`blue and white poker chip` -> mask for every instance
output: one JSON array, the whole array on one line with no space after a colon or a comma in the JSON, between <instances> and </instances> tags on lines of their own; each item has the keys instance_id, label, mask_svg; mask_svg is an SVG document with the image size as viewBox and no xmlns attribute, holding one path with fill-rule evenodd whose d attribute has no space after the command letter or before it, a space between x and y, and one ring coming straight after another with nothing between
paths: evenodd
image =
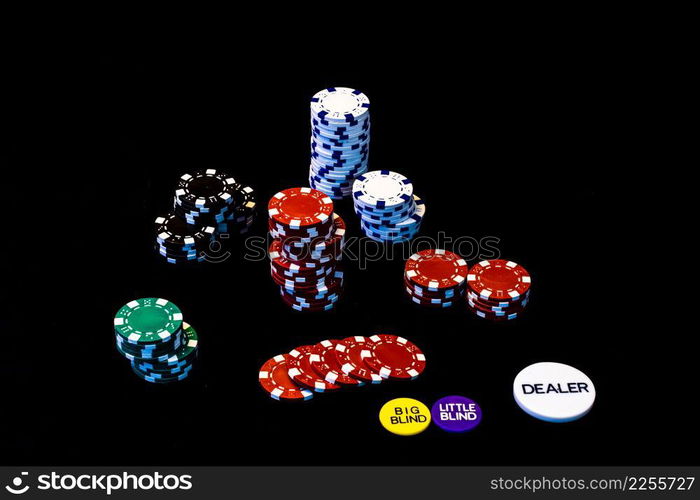
<instances>
[{"instance_id":1,"label":"blue and white poker chip","mask_svg":"<svg viewBox=\"0 0 700 500\"><path fill-rule=\"evenodd\" d=\"M357 178L353 186L353 198L363 205L380 209L404 205L406 203L412 201L413 189L413 185L411 181L401 174L387 170L378 170L365 173Z\"/></svg>"},{"instance_id":2,"label":"blue and white poker chip","mask_svg":"<svg viewBox=\"0 0 700 500\"><path fill-rule=\"evenodd\" d=\"M362 217L362 222L370 228L383 229L385 228L408 229L412 228L421 223L426 210L425 204L418 196L414 195L415 211L412 215L407 215L403 218L397 221L386 222L376 221L375 219Z\"/></svg>"},{"instance_id":3,"label":"blue and white poker chip","mask_svg":"<svg viewBox=\"0 0 700 500\"><path fill-rule=\"evenodd\" d=\"M343 123L360 121L369 115L370 102L368 97L361 91L345 87L330 87L316 93L311 99L311 110L312 114L321 120L330 123Z\"/></svg>"}]
</instances>

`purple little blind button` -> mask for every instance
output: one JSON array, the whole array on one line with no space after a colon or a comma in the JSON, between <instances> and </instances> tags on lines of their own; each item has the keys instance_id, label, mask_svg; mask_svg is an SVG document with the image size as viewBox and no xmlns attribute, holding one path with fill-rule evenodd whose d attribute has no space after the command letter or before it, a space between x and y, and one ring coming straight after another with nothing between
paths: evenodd
<instances>
[{"instance_id":1,"label":"purple little blind button","mask_svg":"<svg viewBox=\"0 0 700 500\"><path fill-rule=\"evenodd\" d=\"M465 432L470 430L479 425L482 417L482 411L478 404L469 398L454 395L442 398L435 402L431 409L431 414L433 422L445 431L452 432Z\"/></svg>"}]
</instances>

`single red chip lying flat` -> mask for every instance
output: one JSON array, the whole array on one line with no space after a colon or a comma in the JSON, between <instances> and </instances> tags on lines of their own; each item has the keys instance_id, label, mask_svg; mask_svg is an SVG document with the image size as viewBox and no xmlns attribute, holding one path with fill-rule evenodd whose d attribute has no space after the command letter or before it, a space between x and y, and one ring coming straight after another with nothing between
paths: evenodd
<instances>
[{"instance_id":1,"label":"single red chip lying flat","mask_svg":"<svg viewBox=\"0 0 700 500\"><path fill-rule=\"evenodd\" d=\"M468 287L481 298L487 300L517 300L529 290L531 282L530 276L524 268L514 262L498 259L481 261L472 267L467 277Z\"/></svg>"},{"instance_id":2,"label":"single red chip lying flat","mask_svg":"<svg viewBox=\"0 0 700 500\"><path fill-rule=\"evenodd\" d=\"M259 381L262 387L269 393L272 398L277 400L284 399L296 400L300 399L307 400L313 398L313 392L298 386L288 375L288 362L290 358L288 354L280 354L266 361L261 368L259 374Z\"/></svg>"},{"instance_id":3,"label":"single red chip lying flat","mask_svg":"<svg viewBox=\"0 0 700 500\"><path fill-rule=\"evenodd\" d=\"M372 347L372 341L365 337L361 336L357 336L344 339L335 346L335 352L337 360L341 367L342 372L350 376L358 379L376 384L382 381L381 376L368 367L364 362L363 352Z\"/></svg>"},{"instance_id":4,"label":"single red chip lying flat","mask_svg":"<svg viewBox=\"0 0 700 500\"><path fill-rule=\"evenodd\" d=\"M340 341L332 339L330 340L325 340L313 346L313 354L309 360L312 368L324 379L332 384L337 384L355 386L361 386L365 383L344 373L343 372L335 354L335 347Z\"/></svg>"},{"instance_id":5,"label":"single red chip lying flat","mask_svg":"<svg viewBox=\"0 0 700 500\"><path fill-rule=\"evenodd\" d=\"M468 267L466 261L456 254L452 252L440 249L427 249L414 254L406 261L405 270L405 277L411 282L434 291L461 286L467 277Z\"/></svg>"},{"instance_id":6,"label":"single red chip lying flat","mask_svg":"<svg viewBox=\"0 0 700 500\"><path fill-rule=\"evenodd\" d=\"M312 227L326 224L330 225L333 212L333 203L330 197L322 192L306 187L285 189L273 196L268 203L268 211L270 219L284 226L294 229Z\"/></svg>"},{"instance_id":7,"label":"single red chip lying flat","mask_svg":"<svg viewBox=\"0 0 700 500\"><path fill-rule=\"evenodd\" d=\"M314 390L316 392L322 392L338 390L340 386L326 381L317 374L312 367L310 362L312 357L318 357L313 352L313 346L309 345L304 345L296 348L289 353L288 368L288 373L291 379L296 383Z\"/></svg>"},{"instance_id":8,"label":"single red chip lying flat","mask_svg":"<svg viewBox=\"0 0 700 500\"><path fill-rule=\"evenodd\" d=\"M406 379L415 379L424 371L426 364L425 356L415 344L401 337L385 334L377 334L369 338L371 342L361 354L365 363L383 378Z\"/></svg>"}]
</instances>

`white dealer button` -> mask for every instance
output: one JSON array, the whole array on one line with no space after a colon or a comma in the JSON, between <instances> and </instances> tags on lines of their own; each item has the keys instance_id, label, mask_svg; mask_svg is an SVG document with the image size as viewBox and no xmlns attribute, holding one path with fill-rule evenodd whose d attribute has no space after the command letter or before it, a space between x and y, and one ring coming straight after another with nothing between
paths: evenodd
<instances>
[{"instance_id":1,"label":"white dealer button","mask_svg":"<svg viewBox=\"0 0 700 500\"><path fill-rule=\"evenodd\" d=\"M515 400L522 410L532 416L541 420L552 422L568 422L581 418L590 410L594 402L596 394L593 382L581 371L568 365L552 362L539 362L531 365L522 370L515 378L513 386L513 392Z\"/></svg>"}]
</instances>

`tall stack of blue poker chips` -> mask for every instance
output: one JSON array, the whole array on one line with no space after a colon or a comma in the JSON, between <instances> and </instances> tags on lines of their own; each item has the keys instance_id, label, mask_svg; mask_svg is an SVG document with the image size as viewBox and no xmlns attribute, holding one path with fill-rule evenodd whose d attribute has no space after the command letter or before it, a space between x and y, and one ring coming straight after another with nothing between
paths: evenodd
<instances>
[{"instance_id":1,"label":"tall stack of blue poker chips","mask_svg":"<svg viewBox=\"0 0 700 500\"><path fill-rule=\"evenodd\" d=\"M398 173L389 171L372 171L357 177L353 185L353 196L354 210L360 219L360 226L365 235L369 238L379 242L396 242L409 241L418 234L425 212L425 204L418 196L413 194L413 186L410 180Z\"/></svg>"},{"instance_id":2,"label":"tall stack of blue poker chips","mask_svg":"<svg viewBox=\"0 0 700 500\"><path fill-rule=\"evenodd\" d=\"M348 197L352 192L352 185L356 177L366 172L368 168L370 133L369 100L362 92L347 87L332 87L316 93L311 100L311 124L309 185L336 200Z\"/></svg>"}]
</instances>

